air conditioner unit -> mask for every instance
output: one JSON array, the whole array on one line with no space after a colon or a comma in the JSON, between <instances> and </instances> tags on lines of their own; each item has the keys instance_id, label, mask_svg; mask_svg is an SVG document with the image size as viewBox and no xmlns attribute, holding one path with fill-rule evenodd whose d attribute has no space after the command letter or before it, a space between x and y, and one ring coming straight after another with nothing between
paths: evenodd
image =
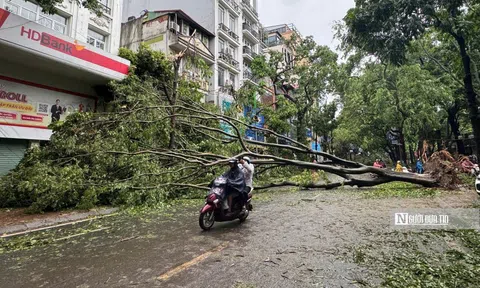
<instances>
[{"instance_id":1,"label":"air conditioner unit","mask_svg":"<svg viewBox=\"0 0 480 288\"><path fill-rule=\"evenodd\" d=\"M175 31L179 32L180 30L179 26L178 24L174 22L170 22L169 25L169 29L175 30Z\"/></svg>"}]
</instances>

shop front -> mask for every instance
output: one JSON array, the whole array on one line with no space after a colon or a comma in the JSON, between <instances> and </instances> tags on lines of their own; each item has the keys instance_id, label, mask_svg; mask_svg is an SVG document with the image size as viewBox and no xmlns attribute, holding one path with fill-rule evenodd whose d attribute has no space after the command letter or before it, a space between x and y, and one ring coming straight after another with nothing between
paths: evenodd
<instances>
[{"instance_id":1,"label":"shop front","mask_svg":"<svg viewBox=\"0 0 480 288\"><path fill-rule=\"evenodd\" d=\"M94 111L98 109L98 95L99 87L104 87L110 80L122 80L128 73L129 61L68 37L29 20L0 9L0 171L1 176L15 167L21 159L28 148L50 139L52 132L48 127L53 121L62 121L72 113Z\"/></svg>"}]
</instances>

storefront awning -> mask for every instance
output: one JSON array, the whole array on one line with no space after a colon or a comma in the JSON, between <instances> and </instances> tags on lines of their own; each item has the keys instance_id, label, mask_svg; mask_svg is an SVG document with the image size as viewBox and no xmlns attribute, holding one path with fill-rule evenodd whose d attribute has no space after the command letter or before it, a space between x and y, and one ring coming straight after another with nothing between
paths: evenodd
<instances>
[{"instance_id":1,"label":"storefront awning","mask_svg":"<svg viewBox=\"0 0 480 288\"><path fill-rule=\"evenodd\" d=\"M5 56L3 52L8 47L31 54L57 64L65 66L67 71L69 67L74 70L82 70L105 79L116 80L122 80L128 73L129 65L129 61L69 37L0 8L0 48L2 51L2 56Z\"/></svg>"}]
</instances>

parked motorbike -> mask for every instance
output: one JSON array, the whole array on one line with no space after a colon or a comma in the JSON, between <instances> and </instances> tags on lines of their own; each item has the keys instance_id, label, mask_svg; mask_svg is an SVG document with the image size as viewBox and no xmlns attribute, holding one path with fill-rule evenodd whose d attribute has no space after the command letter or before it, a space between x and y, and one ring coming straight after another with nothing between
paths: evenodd
<instances>
[{"instance_id":1,"label":"parked motorbike","mask_svg":"<svg viewBox=\"0 0 480 288\"><path fill-rule=\"evenodd\" d=\"M206 197L205 206L200 210L199 221L200 227L204 230L210 230L216 221L221 222L232 221L238 218L242 223L246 220L253 208L251 203L252 197L252 191L249 192L246 204L244 205L243 195L240 194L232 200L232 213L228 214L227 213L228 206L226 197L227 183L227 178L223 176L220 176L213 181L209 193Z\"/></svg>"}]
</instances>

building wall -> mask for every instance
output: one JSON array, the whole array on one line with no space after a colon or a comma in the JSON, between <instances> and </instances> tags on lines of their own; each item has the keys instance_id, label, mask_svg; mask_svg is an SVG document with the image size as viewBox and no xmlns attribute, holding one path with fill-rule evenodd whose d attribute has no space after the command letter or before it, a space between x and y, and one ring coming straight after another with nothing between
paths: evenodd
<instances>
[{"instance_id":1,"label":"building wall","mask_svg":"<svg viewBox=\"0 0 480 288\"><path fill-rule=\"evenodd\" d=\"M124 0L123 9L123 15L122 22L126 22L131 15L137 18L141 15L143 10L155 11L158 10L173 10L178 9L182 10L193 19L206 29L215 34L216 27L215 23L215 10L216 0Z\"/></svg>"},{"instance_id":2,"label":"building wall","mask_svg":"<svg viewBox=\"0 0 480 288\"><path fill-rule=\"evenodd\" d=\"M157 0L124 0L124 5L123 22L125 22L132 16L137 18L145 12L142 11L174 10L178 9L182 10L194 20L215 35L215 40L210 42L210 50L215 56L215 62L213 66L214 71L211 83L210 90L207 100L221 106L223 101L232 102L233 98L225 89L221 89L219 82L219 77L218 72L220 67L218 62L220 49L219 40L222 39L227 43L226 38L220 35L219 28L220 19L219 12L219 6L226 6L221 0ZM242 6L242 0L229 0L236 2L240 8L239 16L236 16L236 25L235 32L239 37L239 44L236 48L235 58L239 63L239 71L235 73L235 85L234 89L239 89L243 82L243 68L244 64L243 51L244 40L243 37L243 18L247 17L243 11ZM248 0L251 6L258 11L258 0ZM229 25L228 20L231 14L228 9L225 9L227 26ZM260 27L259 19L251 20L253 24ZM257 43L254 52L261 53L261 49ZM229 73L225 73L225 79L229 79ZM130 35L133 30L127 31Z\"/></svg>"},{"instance_id":3,"label":"building wall","mask_svg":"<svg viewBox=\"0 0 480 288\"><path fill-rule=\"evenodd\" d=\"M108 8L112 9L110 15L105 14L102 16L98 16L86 9L79 6L76 1L64 0L63 2L57 5L58 13L60 15L67 18L66 30L64 34L80 42L87 43L88 32L89 28L105 36L106 36L106 43L105 51L114 54L118 54L118 50L120 46L120 39L123 5L123 0L109 0ZM0 0L0 8L12 11L11 10L18 6L25 7L27 5L24 0ZM5 8L10 7L10 9Z\"/></svg>"}]
</instances>

